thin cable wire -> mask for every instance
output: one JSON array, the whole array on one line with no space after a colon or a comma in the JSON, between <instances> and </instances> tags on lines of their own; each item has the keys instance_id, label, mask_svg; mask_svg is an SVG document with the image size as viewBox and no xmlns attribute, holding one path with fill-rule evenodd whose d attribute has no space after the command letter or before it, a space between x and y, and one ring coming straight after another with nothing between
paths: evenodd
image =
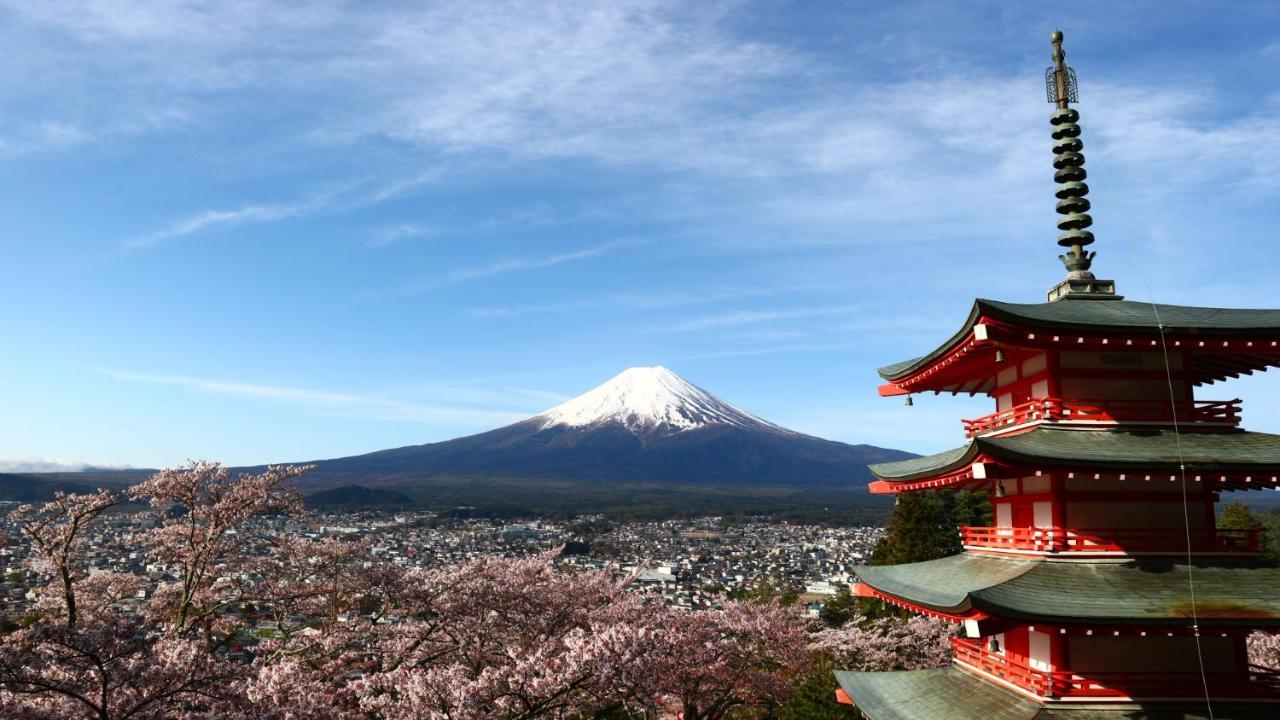
<instances>
[{"instance_id":1,"label":"thin cable wire","mask_svg":"<svg viewBox=\"0 0 1280 720\"><path fill-rule=\"evenodd\" d=\"M1172 424L1178 460L1186 546L1187 576L1194 643L1206 706L1209 720L1214 720L1213 706L1207 677L1199 627L1193 563L1193 545L1190 525L1186 467L1181 439L1176 394L1165 330L1154 295L1143 265L1126 240L1117 244L1123 245L1133 258L1151 306L1158 330L1171 410ZM1094 167L1099 168L1104 187L1104 195L1112 201L1115 215L1124 231L1129 227L1111 188L1105 168L1099 165L1095 159ZM1090 132L1090 145L1094 139Z\"/></svg>"}]
</instances>

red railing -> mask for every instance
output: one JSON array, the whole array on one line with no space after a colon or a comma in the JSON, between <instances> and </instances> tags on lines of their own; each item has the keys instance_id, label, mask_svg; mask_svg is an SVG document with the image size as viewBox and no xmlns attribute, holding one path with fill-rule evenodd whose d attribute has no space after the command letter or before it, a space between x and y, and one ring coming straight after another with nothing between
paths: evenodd
<instances>
[{"instance_id":1,"label":"red railing","mask_svg":"<svg viewBox=\"0 0 1280 720\"><path fill-rule=\"evenodd\" d=\"M1131 672L1047 671L1030 668L1028 658L1008 652L1001 654L989 650L977 641L954 637L952 644L954 657L967 665L1041 696L1061 698L1159 698L1201 696L1207 683L1211 695L1222 697L1280 697L1280 673L1270 669L1253 666L1240 673L1213 671L1205 673L1204 677L1198 672L1140 671Z\"/></svg>"},{"instance_id":2,"label":"red railing","mask_svg":"<svg viewBox=\"0 0 1280 720\"><path fill-rule=\"evenodd\" d=\"M1019 527L1013 528L991 527L959 527L962 543L966 547L1037 552L1175 553L1187 551L1187 532L1182 529L1084 529ZM1262 528L1244 529L1197 529L1190 532L1191 551L1197 553L1255 554L1261 552Z\"/></svg>"},{"instance_id":3,"label":"red railing","mask_svg":"<svg viewBox=\"0 0 1280 720\"><path fill-rule=\"evenodd\" d=\"M988 650L975 641L958 638L952 638L951 643L955 659L995 677L1017 685L1038 695L1047 695L1049 682L1047 673L1029 668L1026 658L1009 653L1002 655Z\"/></svg>"},{"instance_id":4,"label":"red railing","mask_svg":"<svg viewBox=\"0 0 1280 720\"><path fill-rule=\"evenodd\" d=\"M1038 421L1057 422L1141 422L1162 423L1177 422L1237 426L1240 421L1241 401L1237 399L1226 401L1195 401L1173 405L1166 402L1128 401L1080 401L1057 398L1047 398L1034 400L978 418L963 420L966 437L972 438L977 435Z\"/></svg>"},{"instance_id":5,"label":"red railing","mask_svg":"<svg viewBox=\"0 0 1280 720\"><path fill-rule=\"evenodd\" d=\"M1120 697L1137 698L1150 698L1203 696L1206 685L1211 696L1224 697L1237 697L1280 696L1280 673L1253 665L1244 673L1210 671L1201 676L1200 672L1169 672L1159 671L1137 672L1048 672L1049 693L1055 697L1092 698Z\"/></svg>"}]
</instances>

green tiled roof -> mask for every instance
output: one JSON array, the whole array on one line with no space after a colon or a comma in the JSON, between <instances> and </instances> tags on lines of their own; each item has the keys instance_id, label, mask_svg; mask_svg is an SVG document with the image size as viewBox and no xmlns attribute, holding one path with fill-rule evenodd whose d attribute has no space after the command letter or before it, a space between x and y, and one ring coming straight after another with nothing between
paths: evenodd
<instances>
[{"instance_id":1,"label":"green tiled roof","mask_svg":"<svg viewBox=\"0 0 1280 720\"><path fill-rule=\"evenodd\" d=\"M1177 469L1180 458L1190 471L1226 468L1263 468L1280 466L1280 435L1233 430L1224 432L1183 432L1176 436L1172 431L1062 428L1042 426L1020 434L976 439L968 445L934 455L901 461L871 465L870 470L881 479L891 481L908 481L961 468L981 452L1001 459L1087 467L1143 467Z\"/></svg>"},{"instance_id":2,"label":"green tiled roof","mask_svg":"<svg viewBox=\"0 0 1280 720\"><path fill-rule=\"evenodd\" d=\"M1280 332L1280 310L1262 309L1230 309L1152 304L1148 302L1075 300L1030 304L1010 303L977 298L969 315L958 332L929 354L880 368L878 373L885 379L892 380L905 376L940 355L969 332L980 317L986 316L1025 326L1063 329L1118 330L1141 333L1156 333L1160 323L1168 330L1179 332L1201 332L1217 334L1272 334Z\"/></svg>"},{"instance_id":3,"label":"green tiled roof","mask_svg":"<svg viewBox=\"0 0 1280 720\"><path fill-rule=\"evenodd\" d=\"M856 571L860 579L872 587L900 598L941 611L959 613L970 609L970 595L976 591L1007 582L1034 568L1038 563L1033 560L1010 560L966 554L962 554L940 559L908 564L858 567Z\"/></svg>"},{"instance_id":4,"label":"green tiled roof","mask_svg":"<svg viewBox=\"0 0 1280 720\"><path fill-rule=\"evenodd\" d=\"M979 299L975 304L981 314L1023 323L1062 327L1077 327L1082 326L1156 331L1158 324L1163 324L1167 330L1185 331L1202 330L1220 332L1280 331L1280 309L1237 309L1168 305L1136 301L1108 301L1104 302L1066 301L1026 304Z\"/></svg>"},{"instance_id":5,"label":"green tiled roof","mask_svg":"<svg viewBox=\"0 0 1280 720\"><path fill-rule=\"evenodd\" d=\"M1147 430L1135 431L1039 428L1026 433L978 440L981 447L994 449L1000 456L1012 459L1072 461L1090 465L1125 465L1137 462L1146 465L1175 468L1181 459L1190 468L1267 466L1280 464L1280 435L1244 431L1210 432L1180 432Z\"/></svg>"},{"instance_id":6,"label":"green tiled roof","mask_svg":"<svg viewBox=\"0 0 1280 720\"><path fill-rule=\"evenodd\" d=\"M1210 720L1203 701L1190 700L1180 703L1164 702L1147 706L1056 704L1047 707L985 681L955 667L892 672L835 672L837 682L870 720ZM1248 705L1214 702L1213 717L1217 720L1275 720L1279 706L1263 703Z\"/></svg>"},{"instance_id":7,"label":"green tiled roof","mask_svg":"<svg viewBox=\"0 0 1280 720\"><path fill-rule=\"evenodd\" d=\"M873 464L869 466L873 474L882 479L892 480L907 479L936 472L961 465L972 460L971 444L932 455L885 463Z\"/></svg>"},{"instance_id":8,"label":"green tiled roof","mask_svg":"<svg viewBox=\"0 0 1280 720\"><path fill-rule=\"evenodd\" d=\"M839 671L835 673L838 684L869 720L1034 720L1040 708L1039 704L976 678L953 667L923 670L891 672L853 672Z\"/></svg>"},{"instance_id":9,"label":"green tiled roof","mask_svg":"<svg viewBox=\"0 0 1280 720\"><path fill-rule=\"evenodd\" d=\"M1250 565L1196 564L1150 561L1059 562L1048 560L1020 560L965 554L935 560L901 565L860 567L855 571L863 582L879 591L911 603L942 612L959 613L972 609L1029 620L1150 624L1185 624L1191 620L1192 610L1189 593L1189 577L1195 579L1195 613L1202 625L1280 626L1280 569Z\"/></svg>"}]
</instances>

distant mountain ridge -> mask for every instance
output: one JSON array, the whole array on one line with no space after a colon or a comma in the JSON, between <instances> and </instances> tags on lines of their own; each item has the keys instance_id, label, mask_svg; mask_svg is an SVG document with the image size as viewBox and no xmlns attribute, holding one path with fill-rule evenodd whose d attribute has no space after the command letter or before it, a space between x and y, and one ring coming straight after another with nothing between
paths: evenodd
<instances>
[{"instance_id":1,"label":"distant mountain ridge","mask_svg":"<svg viewBox=\"0 0 1280 720\"><path fill-rule=\"evenodd\" d=\"M487 432L443 442L395 448L356 456L317 461L317 469L303 478L306 485L318 487L354 482L396 485L431 476L497 476L589 481L707 482L741 484L862 484L870 478L866 464L913 457L910 453L867 445L850 445L806 435L778 426L730 405L662 367L632 368L582 395L531 418Z\"/></svg>"},{"instance_id":2,"label":"distant mountain ridge","mask_svg":"<svg viewBox=\"0 0 1280 720\"><path fill-rule=\"evenodd\" d=\"M592 390L528 419L497 429L447 441L388 449L359 455L299 463L317 466L299 479L299 488L329 507L349 498L354 506L404 495L419 505L438 508L466 506L520 510L577 512L642 508L709 513L775 511L796 507L888 507L887 499L867 493L868 464L914 457L911 453L868 445L852 445L798 433L735 407L661 366L630 368ZM148 471L132 470L58 474L57 482L126 484L140 480Z\"/></svg>"}]
</instances>

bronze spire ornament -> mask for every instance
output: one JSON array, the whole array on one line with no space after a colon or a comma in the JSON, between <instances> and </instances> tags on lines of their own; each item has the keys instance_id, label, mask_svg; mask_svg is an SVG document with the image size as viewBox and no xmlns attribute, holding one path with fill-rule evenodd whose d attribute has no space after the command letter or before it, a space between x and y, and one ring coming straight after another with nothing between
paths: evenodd
<instances>
[{"instance_id":1,"label":"bronze spire ornament","mask_svg":"<svg viewBox=\"0 0 1280 720\"><path fill-rule=\"evenodd\" d=\"M1076 73L1065 64L1065 53L1062 47L1063 33L1055 29L1051 34L1054 65L1048 68L1045 75L1047 100L1057 107L1051 117L1055 175L1059 234L1057 243L1067 250L1059 258L1068 271L1066 279L1050 290L1047 297L1049 301L1068 299L1118 299L1113 281L1096 279L1090 270L1095 253L1084 249L1095 241L1093 233L1088 230L1093 221L1088 212L1091 204L1086 197L1090 189L1085 182L1086 175L1078 111L1069 106L1071 102L1078 102Z\"/></svg>"}]
</instances>

